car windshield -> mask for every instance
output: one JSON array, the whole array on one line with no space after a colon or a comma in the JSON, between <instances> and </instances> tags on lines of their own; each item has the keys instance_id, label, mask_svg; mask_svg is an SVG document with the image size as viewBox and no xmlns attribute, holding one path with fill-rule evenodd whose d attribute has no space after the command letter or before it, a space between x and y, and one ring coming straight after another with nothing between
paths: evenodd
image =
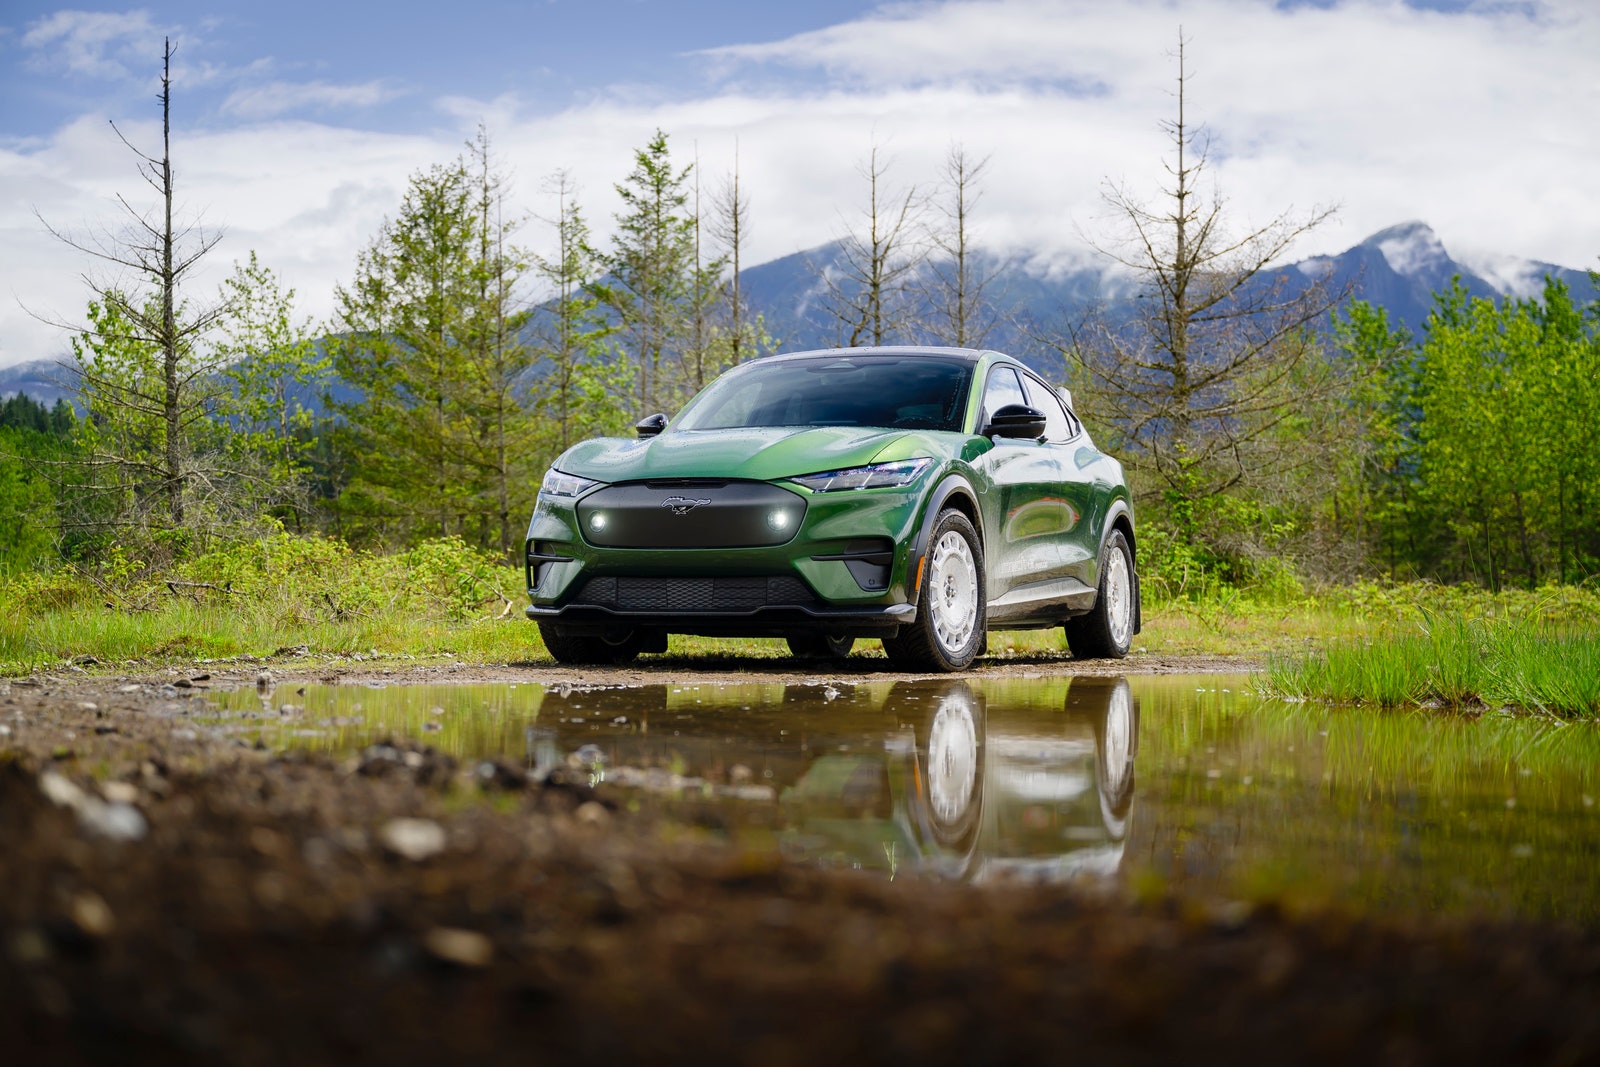
<instances>
[{"instance_id":1,"label":"car windshield","mask_svg":"<svg viewBox=\"0 0 1600 1067\"><path fill-rule=\"evenodd\" d=\"M850 426L959 431L965 410L972 365L962 360L932 357L856 356L841 354L794 360L758 360L730 372L712 384L683 411L673 428L681 430L706 430L759 427Z\"/></svg>"}]
</instances>

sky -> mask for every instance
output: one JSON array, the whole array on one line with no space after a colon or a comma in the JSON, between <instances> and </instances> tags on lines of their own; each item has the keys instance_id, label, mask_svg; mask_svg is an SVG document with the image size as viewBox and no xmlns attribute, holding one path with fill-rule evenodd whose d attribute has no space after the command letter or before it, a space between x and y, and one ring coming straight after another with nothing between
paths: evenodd
<instances>
[{"instance_id":1,"label":"sky","mask_svg":"<svg viewBox=\"0 0 1600 1067\"><path fill-rule=\"evenodd\" d=\"M531 251L549 247L553 174L567 172L595 231L604 240L634 153L663 129L677 161L694 163L708 193L735 170L751 201L748 264L830 242L861 223L865 161L876 148L891 188L936 191L942 162L954 145L989 161L971 228L978 243L1043 271L1086 264L1120 232L1103 196L1113 186L1150 201L1159 196L1172 148L1161 125L1174 116L1177 40L1187 40L1186 114L1208 140L1210 180L1238 227L1335 207L1335 215L1292 248L1292 258L1339 252L1388 225L1421 218L1463 262L1515 255L1578 268L1600 267L1600 4L1592 0L839 0L528 0L524 2L171 2L63 5L6 0L0 3L0 365L64 355L91 293L86 278L111 282L100 265L49 234L114 235L129 221L118 197L143 212L156 206L129 147L159 150L158 78L163 37L175 42L172 149L181 219L222 237L193 282L203 297L253 251L295 291L298 310L320 323L414 173L458 156L481 123L488 130Z\"/></svg>"}]
</instances>

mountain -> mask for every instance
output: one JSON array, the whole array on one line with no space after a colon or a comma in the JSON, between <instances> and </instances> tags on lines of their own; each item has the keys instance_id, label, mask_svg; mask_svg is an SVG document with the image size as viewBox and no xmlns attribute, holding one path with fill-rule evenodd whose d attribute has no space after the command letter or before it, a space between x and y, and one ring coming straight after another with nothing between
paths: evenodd
<instances>
[{"instance_id":1,"label":"mountain","mask_svg":"<svg viewBox=\"0 0 1600 1067\"><path fill-rule=\"evenodd\" d=\"M1390 323L1419 332L1434 304L1433 293L1447 289L1457 275L1470 296L1491 298L1540 296L1546 275L1566 284L1579 304L1600 298L1587 272L1510 256L1458 259L1452 257L1429 226L1419 221L1410 221L1379 231L1339 256L1310 258L1291 267L1309 279L1329 273L1336 288L1350 285L1356 297L1387 310Z\"/></svg>"},{"instance_id":2,"label":"mountain","mask_svg":"<svg viewBox=\"0 0 1600 1067\"><path fill-rule=\"evenodd\" d=\"M1580 304L1600 297L1587 272L1505 255L1468 260L1454 258L1426 223L1410 221L1386 228L1338 255L1311 257L1263 275L1263 283L1283 281L1293 289L1325 276L1337 291L1349 287L1354 297L1387 309L1390 323L1419 332L1432 308L1434 292L1446 289L1456 275L1472 297L1539 296L1546 274L1566 283ZM834 243L747 269L741 280L751 306L764 312L769 331L788 349L821 347L838 342L837 323L826 313L824 274L839 267L842 245ZM1091 266L1046 272L1028 263L1009 265L980 259L979 269L999 271L990 294L993 303L1025 322L1045 327L1072 322L1096 299L1105 299L1113 308L1126 297L1128 281ZM1006 322L985 340L990 347L1023 352L1037 348L1026 332Z\"/></svg>"},{"instance_id":3,"label":"mountain","mask_svg":"<svg viewBox=\"0 0 1600 1067\"><path fill-rule=\"evenodd\" d=\"M1600 299L1600 293L1587 272L1510 256L1455 259L1425 222L1409 221L1384 229L1338 255L1312 257L1263 274L1262 285L1280 282L1303 287L1325 276L1337 290L1349 286L1355 297L1387 310L1390 323L1419 333L1432 307L1434 295L1458 276L1473 297L1539 296L1547 275L1566 283L1579 304ZM1005 261L979 255L976 272L994 277L985 296L1001 312L984 344L1028 358L1047 373L1061 373L1059 358L1031 336L1036 332L1060 334L1096 300L1105 300L1113 310L1128 299L1128 281L1095 266L1048 267L1022 259ZM745 269L740 282L748 305L764 315L767 329L784 351L826 347L840 342L838 323L828 312L826 276L841 270L843 242L835 242ZM0 369L0 399L21 391L48 405L71 394L65 369L53 360L39 360ZM335 388L342 396L355 394L349 386ZM319 407L316 398L304 397L301 401Z\"/></svg>"},{"instance_id":4,"label":"mountain","mask_svg":"<svg viewBox=\"0 0 1600 1067\"><path fill-rule=\"evenodd\" d=\"M45 359L31 361L0 368L0 401L22 392L48 407L53 406L57 399L73 399L75 391L71 384L71 373L56 360Z\"/></svg>"}]
</instances>

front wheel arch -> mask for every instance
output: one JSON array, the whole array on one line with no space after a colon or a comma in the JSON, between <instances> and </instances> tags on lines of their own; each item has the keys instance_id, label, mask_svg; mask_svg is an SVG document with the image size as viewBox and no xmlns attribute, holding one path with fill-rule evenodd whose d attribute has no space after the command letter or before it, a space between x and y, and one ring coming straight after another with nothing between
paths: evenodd
<instances>
[{"instance_id":1,"label":"front wheel arch","mask_svg":"<svg viewBox=\"0 0 1600 1067\"><path fill-rule=\"evenodd\" d=\"M914 605L920 603L921 587L919 566L927 552L934 526L945 511L953 510L965 516L977 536L977 548L981 557L985 552L986 537L976 492L967 479L956 473L950 473L945 476L929 496L927 506L908 555L905 582L908 602Z\"/></svg>"}]
</instances>

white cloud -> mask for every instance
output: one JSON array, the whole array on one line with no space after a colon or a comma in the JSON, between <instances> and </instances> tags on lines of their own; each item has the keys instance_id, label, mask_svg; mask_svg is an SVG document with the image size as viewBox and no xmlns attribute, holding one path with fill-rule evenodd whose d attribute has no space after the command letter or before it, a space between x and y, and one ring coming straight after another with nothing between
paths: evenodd
<instances>
[{"instance_id":1,"label":"white cloud","mask_svg":"<svg viewBox=\"0 0 1600 1067\"><path fill-rule=\"evenodd\" d=\"M341 110L373 107L401 96L402 91L379 80L358 84L332 84L324 82L297 83L277 82L239 89L228 96L221 106L222 113L250 120L273 118L293 112L308 110Z\"/></svg>"},{"instance_id":2,"label":"white cloud","mask_svg":"<svg viewBox=\"0 0 1600 1067\"><path fill-rule=\"evenodd\" d=\"M36 68L51 69L106 80L130 78L129 60L134 60L141 71L148 67L148 55L160 53L161 41L166 32L153 23L148 12L140 10L125 13L74 11L59 11L32 23L21 37L22 45L35 51L31 64Z\"/></svg>"},{"instance_id":3,"label":"white cloud","mask_svg":"<svg viewBox=\"0 0 1600 1067\"><path fill-rule=\"evenodd\" d=\"M721 49L706 57L722 77L701 94L614 89L558 111L534 111L513 92L484 102L440 92L413 135L380 134L310 122L261 121L294 109L380 104L389 83L278 85L231 97L233 128L175 132L174 153L185 202L227 228L215 274L253 248L299 292L303 309L323 317L382 218L395 210L410 173L456 154L483 117L526 211L551 215L542 180L558 167L573 173L589 220L603 240L617 203L613 189L657 126L669 132L677 159L698 157L708 188L732 167L737 142L742 185L753 198L751 263L788 254L837 237L862 203L858 165L876 142L892 157L891 182L929 184L952 141L992 158L975 227L987 246L1022 253L1039 269L1082 261L1084 234L1104 239L1112 226L1099 194L1107 178L1153 197L1162 182L1178 25L1190 39L1189 116L1212 134L1212 174L1240 224L1338 202L1340 215L1293 251L1298 256L1334 253L1401 219L1426 219L1455 257L1494 252L1578 267L1594 265L1600 246L1600 203L1591 193L1600 147L1579 118L1600 113L1600 9L1580 0L1547 0L1518 8L1489 2L1455 14L1410 9L1396 0L1354 0L1282 10L1264 0L960 0L894 6L844 25L771 43ZM73 122L43 143L0 154L0 364L65 344L21 315L8 293L64 314L83 307L82 265L41 235L29 205L60 225L113 216L112 194L144 191L102 117ZM524 232L537 251L546 231L536 223Z\"/></svg>"}]
</instances>

